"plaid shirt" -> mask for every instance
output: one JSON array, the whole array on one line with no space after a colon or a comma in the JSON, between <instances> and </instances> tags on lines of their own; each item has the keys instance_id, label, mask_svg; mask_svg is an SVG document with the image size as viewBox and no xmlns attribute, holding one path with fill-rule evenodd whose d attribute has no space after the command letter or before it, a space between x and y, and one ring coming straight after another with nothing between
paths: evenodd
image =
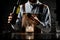
<instances>
[{"instance_id":1,"label":"plaid shirt","mask_svg":"<svg viewBox=\"0 0 60 40\"><path fill-rule=\"evenodd\" d=\"M51 26L51 17L49 7L46 5L45 4L46 8L43 8L43 13L40 14L44 14L41 16L44 17L41 21L44 25L42 26L49 26L47 25ZM34 13L32 12L36 13L39 13L39 10L36 8L32 11L33 6L31 5L29 1L26 3L25 4L25 12L28 13ZM20 22L23 14L23 9L21 4L20 6L20 12L18 14L18 18L20 18L16 20L16 24L20 25L22 23ZM43 3L40 3L38 0L36 4L41 4Z\"/></svg>"}]
</instances>

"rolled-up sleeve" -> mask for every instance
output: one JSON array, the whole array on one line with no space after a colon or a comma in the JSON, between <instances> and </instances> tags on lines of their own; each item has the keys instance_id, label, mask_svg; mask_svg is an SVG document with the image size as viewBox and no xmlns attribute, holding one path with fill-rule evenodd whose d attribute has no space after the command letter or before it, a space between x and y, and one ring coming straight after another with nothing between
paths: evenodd
<instances>
[{"instance_id":1,"label":"rolled-up sleeve","mask_svg":"<svg viewBox=\"0 0 60 40\"><path fill-rule=\"evenodd\" d=\"M47 26L51 26L51 16L50 11L48 5L47 7L47 11L45 19L45 25Z\"/></svg>"}]
</instances>

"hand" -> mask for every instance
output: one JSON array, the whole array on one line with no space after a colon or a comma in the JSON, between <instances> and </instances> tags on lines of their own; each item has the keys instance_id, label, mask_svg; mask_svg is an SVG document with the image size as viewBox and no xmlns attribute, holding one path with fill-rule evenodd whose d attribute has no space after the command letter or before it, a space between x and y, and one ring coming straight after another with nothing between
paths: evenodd
<instances>
[{"instance_id":1,"label":"hand","mask_svg":"<svg viewBox=\"0 0 60 40\"><path fill-rule=\"evenodd\" d=\"M8 23L10 23L12 19L12 14L14 13L10 13L8 17Z\"/></svg>"}]
</instances>

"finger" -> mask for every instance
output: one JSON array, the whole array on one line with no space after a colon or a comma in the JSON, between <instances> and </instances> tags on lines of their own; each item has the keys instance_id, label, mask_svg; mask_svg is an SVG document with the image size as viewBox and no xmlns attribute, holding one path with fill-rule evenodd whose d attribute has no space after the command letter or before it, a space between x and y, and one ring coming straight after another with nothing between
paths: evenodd
<instances>
[{"instance_id":1,"label":"finger","mask_svg":"<svg viewBox=\"0 0 60 40\"><path fill-rule=\"evenodd\" d=\"M12 16L7 17L10 19L12 19Z\"/></svg>"},{"instance_id":2,"label":"finger","mask_svg":"<svg viewBox=\"0 0 60 40\"><path fill-rule=\"evenodd\" d=\"M8 19L8 23L10 23L12 19Z\"/></svg>"}]
</instances>

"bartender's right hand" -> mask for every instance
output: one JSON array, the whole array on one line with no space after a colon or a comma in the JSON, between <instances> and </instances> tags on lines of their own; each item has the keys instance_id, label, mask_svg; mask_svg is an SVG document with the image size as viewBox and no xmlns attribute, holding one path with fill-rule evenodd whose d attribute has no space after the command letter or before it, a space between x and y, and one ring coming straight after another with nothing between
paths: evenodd
<instances>
[{"instance_id":1,"label":"bartender's right hand","mask_svg":"<svg viewBox=\"0 0 60 40\"><path fill-rule=\"evenodd\" d=\"M9 24L12 20L12 17L13 13L10 13L8 17L8 22Z\"/></svg>"}]
</instances>

